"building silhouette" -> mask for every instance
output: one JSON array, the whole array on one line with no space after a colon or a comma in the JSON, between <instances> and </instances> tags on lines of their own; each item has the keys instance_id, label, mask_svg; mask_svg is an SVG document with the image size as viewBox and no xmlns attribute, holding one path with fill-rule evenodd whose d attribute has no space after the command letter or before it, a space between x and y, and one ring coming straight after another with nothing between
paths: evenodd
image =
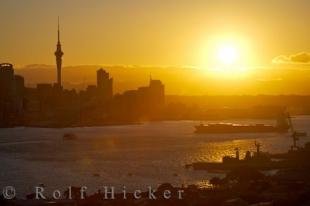
<instances>
[{"instance_id":1,"label":"building silhouette","mask_svg":"<svg viewBox=\"0 0 310 206\"><path fill-rule=\"evenodd\" d=\"M110 78L109 73L104 70L101 67L97 72L97 88L98 96L104 99L111 99L113 96L113 78Z\"/></svg>"},{"instance_id":2,"label":"building silhouette","mask_svg":"<svg viewBox=\"0 0 310 206\"><path fill-rule=\"evenodd\" d=\"M161 112L164 107L165 101L165 88L160 80L154 80L150 79L149 85L144 87L140 87L136 90L126 90L123 94L115 95L113 99L113 105L112 114L113 118L117 118L118 120L125 121L133 121L144 120L157 119Z\"/></svg>"},{"instance_id":3,"label":"building silhouette","mask_svg":"<svg viewBox=\"0 0 310 206\"><path fill-rule=\"evenodd\" d=\"M61 48L60 37L59 21L59 17L58 19L58 36L57 47L55 53L54 53L56 58L57 74L57 86L61 88L62 86L62 57L64 54Z\"/></svg>"},{"instance_id":4,"label":"building silhouette","mask_svg":"<svg viewBox=\"0 0 310 206\"><path fill-rule=\"evenodd\" d=\"M160 119L165 103L165 88L161 81L150 79L149 85L132 90L126 91L122 94L113 95L113 80L108 72L101 68L97 72L97 85L88 85L86 90L79 91L63 89L58 83L52 84L45 83L37 84L37 88L24 88L24 78L14 74L14 70L12 64L0 64L0 127L6 127L19 125L45 127L64 127L76 125L76 126L114 124L120 123L135 122L142 120Z\"/></svg>"},{"instance_id":5,"label":"building silhouette","mask_svg":"<svg viewBox=\"0 0 310 206\"><path fill-rule=\"evenodd\" d=\"M151 97L150 101L153 102L154 105L153 106L161 108L165 103L165 87L163 83L159 80L154 80L150 79L149 88L150 95Z\"/></svg>"},{"instance_id":6,"label":"building silhouette","mask_svg":"<svg viewBox=\"0 0 310 206\"><path fill-rule=\"evenodd\" d=\"M21 119L23 115L24 107L24 89L25 91L24 83L24 79L22 76L16 75L14 73L13 65L8 63L2 63L0 66L0 127L6 126L10 126L18 123Z\"/></svg>"}]
</instances>

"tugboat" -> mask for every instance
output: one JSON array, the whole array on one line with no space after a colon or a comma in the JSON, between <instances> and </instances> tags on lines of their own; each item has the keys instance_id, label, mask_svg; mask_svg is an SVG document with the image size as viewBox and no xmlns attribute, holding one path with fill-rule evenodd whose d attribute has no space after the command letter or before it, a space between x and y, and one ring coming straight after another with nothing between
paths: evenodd
<instances>
[{"instance_id":1,"label":"tugboat","mask_svg":"<svg viewBox=\"0 0 310 206\"><path fill-rule=\"evenodd\" d=\"M202 124L195 126L195 132L198 133L222 134L225 133L275 133L273 132L280 133L286 133L289 131L290 127L290 120L288 123L287 118L288 120L289 116L285 117L285 115L281 115L277 120L277 122L276 126L261 124L242 124L222 123L218 123Z\"/></svg>"},{"instance_id":2,"label":"tugboat","mask_svg":"<svg viewBox=\"0 0 310 206\"><path fill-rule=\"evenodd\" d=\"M68 140L73 141L71 140L76 140L79 138L73 133L66 133L63 135L63 139L64 141Z\"/></svg>"}]
</instances>

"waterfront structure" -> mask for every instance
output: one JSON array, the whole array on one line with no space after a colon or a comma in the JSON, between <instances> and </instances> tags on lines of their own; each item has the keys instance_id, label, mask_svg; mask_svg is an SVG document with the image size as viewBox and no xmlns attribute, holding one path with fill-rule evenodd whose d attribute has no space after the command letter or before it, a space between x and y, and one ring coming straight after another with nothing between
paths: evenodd
<instances>
[{"instance_id":1,"label":"waterfront structure","mask_svg":"<svg viewBox=\"0 0 310 206\"><path fill-rule=\"evenodd\" d=\"M55 53L54 53L56 58L57 74L57 84L61 89L62 85L62 57L64 54L61 47L60 38L59 20L59 19L58 17L58 36L57 47Z\"/></svg>"}]
</instances>

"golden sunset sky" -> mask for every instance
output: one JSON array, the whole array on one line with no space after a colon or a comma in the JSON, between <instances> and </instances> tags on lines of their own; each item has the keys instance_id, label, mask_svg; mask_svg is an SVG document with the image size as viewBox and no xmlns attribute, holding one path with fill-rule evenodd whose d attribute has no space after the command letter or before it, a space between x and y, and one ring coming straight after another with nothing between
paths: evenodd
<instances>
[{"instance_id":1,"label":"golden sunset sky","mask_svg":"<svg viewBox=\"0 0 310 206\"><path fill-rule=\"evenodd\" d=\"M234 76L242 77L245 85L252 81L269 81L276 82L285 80L287 73L294 83L299 80L306 82L309 80L308 71L310 44L309 14L310 0L169 0L49 0L0 0L1 12L0 62L9 62L14 64L16 68L31 64L55 65L55 58L53 54L56 48L57 34L57 16L60 16L61 40L64 53L63 61L64 66L83 65L133 65L159 67L195 68L200 70L199 75L195 70L192 78L201 77L205 75L224 78ZM81 74L79 78L67 78L67 81L77 82L86 77ZM173 73L169 76L189 77L177 71ZM258 91L251 87L248 92L264 93L266 90ZM302 88L290 92L305 93ZM173 83L172 77L166 77L167 81ZM275 93L281 93L281 85ZM171 89L171 93L178 93L175 89ZM147 75L142 77L147 82ZM158 74L158 78L166 78ZM207 90L201 93L209 93Z\"/></svg>"}]
</instances>

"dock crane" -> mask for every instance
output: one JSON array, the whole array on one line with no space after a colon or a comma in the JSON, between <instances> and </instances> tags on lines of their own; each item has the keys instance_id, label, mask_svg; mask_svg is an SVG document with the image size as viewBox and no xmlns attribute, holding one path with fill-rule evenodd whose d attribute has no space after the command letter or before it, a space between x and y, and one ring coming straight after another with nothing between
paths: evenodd
<instances>
[{"instance_id":1,"label":"dock crane","mask_svg":"<svg viewBox=\"0 0 310 206\"><path fill-rule=\"evenodd\" d=\"M260 154L260 150L261 144L255 141L256 153L257 156L261 155Z\"/></svg>"},{"instance_id":2,"label":"dock crane","mask_svg":"<svg viewBox=\"0 0 310 206\"><path fill-rule=\"evenodd\" d=\"M287 117L289 125L291 132L291 136L293 139L293 145L291 146L291 150L297 150L300 148L297 145L297 141L298 141L300 136L301 137L307 136L307 133L305 132L300 132L296 131L294 127L292 122L292 118L289 113L287 113Z\"/></svg>"}]
</instances>

